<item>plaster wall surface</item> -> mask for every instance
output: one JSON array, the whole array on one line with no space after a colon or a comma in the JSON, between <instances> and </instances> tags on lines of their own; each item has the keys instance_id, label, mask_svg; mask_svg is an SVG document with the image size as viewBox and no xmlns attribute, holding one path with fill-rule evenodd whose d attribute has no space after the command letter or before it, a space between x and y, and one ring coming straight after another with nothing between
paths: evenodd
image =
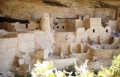
<instances>
[{"instance_id":1,"label":"plaster wall surface","mask_svg":"<svg viewBox=\"0 0 120 77\"><path fill-rule=\"evenodd\" d=\"M35 52L35 35L32 33L22 33L18 35L18 51L25 52Z\"/></svg>"},{"instance_id":2,"label":"plaster wall surface","mask_svg":"<svg viewBox=\"0 0 120 77\"><path fill-rule=\"evenodd\" d=\"M93 27L97 27L102 25L101 22L101 18L90 18L90 27L92 28Z\"/></svg>"},{"instance_id":3,"label":"plaster wall surface","mask_svg":"<svg viewBox=\"0 0 120 77\"><path fill-rule=\"evenodd\" d=\"M44 39L48 42L49 42L50 46L51 45L52 47L55 42L54 37L54 33L48 32L44 32L43 35L44 35ZM48 39L48 37L49 37L49 38Z\"/></svg>"},{"instance_id":4,"label":"plaster wall surface","mask_svg":"<svg viewBox=\"0 0 120 77\"><path fill-rule=\"evenodd\" d=\"M43 49L47 49L52 53L53 52L53 48L51 47L55 47L52 45L55 43L53 35L53 33L40 31L41 30L35 30L37 31L33 31L33 32L35 36L35 47L36 49L35 50ZM49 38L48 39L48 37L49 37Z\"/></svg>"},{"instance_id":5,"label":"plaster wall surface","mask_svg":"<svg viewBox=\"0 0 120 77\"><path fill-rule=\"evenodd\" d=\"M15 56L18 50L18 45L17 47L18 41L17 43L17 38L7 38L3 39L0 39L0 55L1 53L0 58L0 72L5 72L5 73L9 71L10 71L10 69L13 63L14 59Z\"/></svg>"}]
</instances>

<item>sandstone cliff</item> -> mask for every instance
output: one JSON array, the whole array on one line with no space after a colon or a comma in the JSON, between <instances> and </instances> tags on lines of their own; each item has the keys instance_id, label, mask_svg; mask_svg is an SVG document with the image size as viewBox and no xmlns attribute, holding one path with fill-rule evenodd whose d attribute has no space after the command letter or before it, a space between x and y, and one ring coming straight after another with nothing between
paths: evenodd
<instances>
[{"instance_id":1,"label":"sandstone cliff","mask_svg":"<svg viewBox=\"0 0 120 77\"><path fill-rule=\"evenodd\" d=\"M65 18L76 18L76 15L80 15L83 16L87 14L88 14L92 17L102 17L103 21L107 21L109 19L115 19L116 15L116 9L119 2L120 4L120 1L118 0L1 0L0 3L0 16L5 17L20 19L25 20L25 19L30 20L35 20L33 21L39 20L39 19L44 12L46 12L50 14L50 16L54 17Z\"/></svg>"}]
</instances>

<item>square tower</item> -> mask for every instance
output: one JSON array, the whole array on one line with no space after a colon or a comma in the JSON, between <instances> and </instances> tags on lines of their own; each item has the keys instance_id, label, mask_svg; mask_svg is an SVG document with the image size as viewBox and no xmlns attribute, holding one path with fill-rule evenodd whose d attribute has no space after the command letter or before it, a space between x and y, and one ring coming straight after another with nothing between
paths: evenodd
<instances>
[{"instance_id":1,"label":"square tower","mask_svg":"<svg viewBox=\"0 0 120 77\"><path fill-rule=\"evenodd\" d=\"M90 18L90 27L96 27L101 26L101 18Z\"/></svg>"}]
</instances>

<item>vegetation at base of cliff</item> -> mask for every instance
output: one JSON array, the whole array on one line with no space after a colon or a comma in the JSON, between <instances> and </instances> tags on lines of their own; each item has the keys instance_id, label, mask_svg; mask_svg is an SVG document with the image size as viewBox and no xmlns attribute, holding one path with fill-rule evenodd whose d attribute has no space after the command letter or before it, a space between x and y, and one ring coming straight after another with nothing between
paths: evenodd
<instances>
[{"instance_id":1,"label":"vegetation at base of cliff","mask_svg":"<svg viewBox=\"0 0 120 77\"><path fill-rule=\"evenodd\" d=\"M87 64L88 60L86 60L84 64L79 67L75 64L77 63L75 63L72 65L70 65L64 68L64 70L60 71L58 70L54 67L53 66L52 62L48 61L45 61L42 63L38 61L37 62L34 66L34 68L32 70L31 74L29 74L25 77L71 77L69 76L76 77L95 77L93 76L100 77L119 77L120 75L120 55L116 56L114 56L112 61L112 65L108 68L103 68L102 66L100 71L97 71L97 76L96 74L95 76L96 72L95 74L94 72L89 70L88 68L87 70ZM15 75L15 77L21 77L23 76Z\"/></svg>"},{"instance_id":2,"label":"vegetation at base of cliff","mask_svg":"<svg viewBox=\"0 0 120 77\"><path fill-rule=\"evenodd\" d=\"M120 75L120 55L116 56L114 56L112 61L112 65L108 68L103 68L102 66L102 70L98 72L98 77L119 77Z\"/></svg>"}]
</instances>

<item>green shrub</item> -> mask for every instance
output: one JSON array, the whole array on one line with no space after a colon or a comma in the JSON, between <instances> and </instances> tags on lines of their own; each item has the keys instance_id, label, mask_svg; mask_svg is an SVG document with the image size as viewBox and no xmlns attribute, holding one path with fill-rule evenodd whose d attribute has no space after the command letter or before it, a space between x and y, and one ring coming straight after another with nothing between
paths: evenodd
<instances>
[{"instance_id":1,"label":"green shrub","mask_svg":"<svg viewBox=\"0 0 120 77\"><path fill-rule=\"evenodd\" d=\"M75 66L76 65L72 64L68 66L67 66L62 70L65 70L67 72L72 72L72 76L75 76L76 68L75 70ZM66 76L69 76L69 74L66 74Z\"/></svg>"}]
</instances>

